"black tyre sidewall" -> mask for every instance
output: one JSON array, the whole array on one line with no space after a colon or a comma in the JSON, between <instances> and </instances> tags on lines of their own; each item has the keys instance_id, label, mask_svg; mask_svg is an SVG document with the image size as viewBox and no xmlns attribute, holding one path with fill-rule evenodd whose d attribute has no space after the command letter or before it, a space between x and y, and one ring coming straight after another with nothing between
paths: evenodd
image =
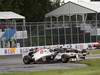
<instances>
[{"instance_id":1,"label":"black tyre sidewall","mask_svg":"<svg viewBox=\"0 0 100 75\"><path fill-rule=\"evenodd\" d=\"M61 57L61 61L64 63L67 63L69 61L69 57L68 59L66 55L62 55Z\"/></svg>"},{"instance_id":2,"label":"black tyre sidewall","mask_svg":"<svg viewBox=\"0 0 100 75\"><path fill-rule=\"evenodd\" d=\"M23 60L24 64L30 64L30 60L31 62L30 57L31 56L24 56Z\"/></svg>"}]
</instances>

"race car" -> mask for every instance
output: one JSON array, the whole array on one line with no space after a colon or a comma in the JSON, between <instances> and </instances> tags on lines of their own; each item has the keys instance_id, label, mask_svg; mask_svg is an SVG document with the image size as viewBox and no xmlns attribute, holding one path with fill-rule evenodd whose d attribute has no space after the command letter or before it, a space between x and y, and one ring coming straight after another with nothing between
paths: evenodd
<instances>
[{"instance_id":1,"label":"race car","mask_svg":"<svg viewBox=\"0 0 100 75\"><path fill-rule=\"evenodd\" d=\"M78 52L78 50L64 48L60 47L61 48L56 48L52 49L48 48L36 48L32 49L34 48L28 50L22 53L24 54L22 55L24 64L37 63L48 63L61 61L61 62L65 63L69 61L74 61L72 60L77 61L81 60L79 59L82 58L80 59L84 58L84 60L86 55L83 55L81 51L81 53ZM86 51L83 52L84 54L85 52Z\"/></svg>"},{"instance_id":2,"label":"race car","mask_svg":"<svg viewBox=\"0 0 100 75\"><path fill-rule=\"evenodd\" d=\"M54 49L55 50L48 48L34 48L36 49L31 49L27 51L24 53L23 54L23 60L24 64L37 63L47 63L56 62L60 60L61 62L65 63L69 61L71 57L72 58L75 57L74 53L67 53L64 49L60 48Z\"/></svg>"},{"instance_id":3,"label":"race car","mask_svg":"<svg viewBox=\"0 0 100 75\"><path fill-rule=\"evenodd\" d=\"M58 49L58 53L55 58L55 59L60 60L64 63L65 62L72 61L76 61L85 60L86 56L90 53L85 49L81 49L83 50L78 49L68 48L59 47L61 48L56 48L57 51Z\"/></svg>"},{"instance_id":4,"label":"race car","mask_svg":"<svg viewBox=\"0 0 100 75\"><path fill-rule=\"evenodd\" d=\"M43 62L41 63L46 62L51 62L49 61L53 60L54 52L50 51L50 49L44 48L36 48L34 49L30 49L28 52L24 53L23 54L23 60L24 64L36 63L40 63Z\"/></svg>"},{"instance_id":5,"label":"race car","mask_svg":"<svg viewBox=\"0 0 100 75\"><path fill-rule=\"evenodd\" d=\"M72 59L76 58L77 53L76 53L70 49L59 47L61 48L56 48L55 50L57 51L57 55L56 55L54 60L59 61L59 60L64 63L65 63L71 60Z\"/></svg>"},{"instance_id":6,"label":"race car","mask_svg":"<svg viewBox=\"0 0 100 75\"><path fill-rule=\"evenodd\" d=\"M97 41L94 45L93 43L93 47L96 49L100 49L100 41Z\"/></svg>"}]
</instances>

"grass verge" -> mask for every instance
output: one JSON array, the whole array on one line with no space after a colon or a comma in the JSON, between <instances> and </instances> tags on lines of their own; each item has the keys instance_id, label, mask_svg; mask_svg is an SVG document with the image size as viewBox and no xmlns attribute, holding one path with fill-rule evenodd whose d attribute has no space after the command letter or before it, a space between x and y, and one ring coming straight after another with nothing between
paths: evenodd
<instances>
[{"instance_id":1,"label":"grass verge","mask_svg":"<svg viewBox=\"0 0 100 75\"><path fill-rule=\"evenodd\" d=\"M90 54L100 54L100 50L92 50L91 49Z\"/></svg>"}]
</instances>

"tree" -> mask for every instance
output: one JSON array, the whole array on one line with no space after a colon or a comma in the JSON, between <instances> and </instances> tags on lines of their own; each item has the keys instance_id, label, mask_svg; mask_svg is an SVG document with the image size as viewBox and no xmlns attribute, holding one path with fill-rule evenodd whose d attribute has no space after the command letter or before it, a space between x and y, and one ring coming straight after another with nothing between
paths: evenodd
<instances>
[{"instance_id":1,"label":"tree","mask_svg":"<svg viewBox=\"0 0 100 75\"><path fill-rule=\"evenodd\" d=\"M52 1L51 3L51 0L9 0L11 1L7 0L0 0L0 11L13 11L22 15L26 17L26 21L43 21L44 19L44 15L54 9L58 7L59 6L59 2L55 3L54 2L54 6Z\"/></svg>"},{"instance_id":2,"label":"tree","mask_svg":"<svg viewBox=\"0 0 100 75\"><path fill-rule=\"evenodd\" d=\"M20 10L20 5L22 4L22 0L9 0L11 1L7 0L2 0L0 4L0 8L2 8L0 10L3 11L13 11L18 13L22 12Z\"/></svg>"},{"instance_id":3,"label":"tree","mask_svg":"<svg viewBox=\"0 0 100 75\"><path fill-rule=\"evenodd\" d=\"M23 9L24 8L22 12L24 12L24 14L25 14L27 19L29 20L27 21L43 21L44 20L44 16L47 12L51 11L52 7L51 2L48 0L34 0L28 1L30 0L25 0L24 3Z\"/></svg>"}]
</instances>

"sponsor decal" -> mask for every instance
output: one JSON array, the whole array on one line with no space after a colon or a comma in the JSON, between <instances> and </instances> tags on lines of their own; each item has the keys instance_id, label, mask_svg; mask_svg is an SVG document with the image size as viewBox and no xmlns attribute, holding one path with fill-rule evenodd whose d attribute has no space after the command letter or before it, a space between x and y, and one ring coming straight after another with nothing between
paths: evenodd
<instances>
[{"instance_id":1,"label":"sponsor decal","mask_svg":"<svg viewBox=\"0 0 100 75\"><path fill-rule=\"evenodd\" d=\"M16 48L8 48L4 50L4 52L6 55L15 54L16 54Z\"/></svg>"}]
</instances>

